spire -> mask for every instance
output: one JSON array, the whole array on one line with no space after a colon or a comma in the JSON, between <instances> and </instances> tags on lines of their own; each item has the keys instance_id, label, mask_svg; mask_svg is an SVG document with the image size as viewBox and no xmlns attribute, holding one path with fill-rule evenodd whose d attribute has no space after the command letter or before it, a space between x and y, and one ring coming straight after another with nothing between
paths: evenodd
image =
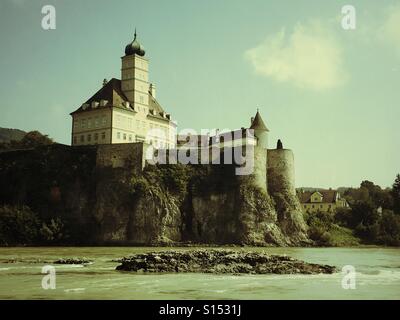
<instances>
[{"instance_id":1,"label":"spire","mask_svg":"<svg viewBox=\"0 0 400 320\"><path fill-rule=\"evenodd\" d=\"M137 36L136 28L135 26L134 36L134 40L136 40Z\"/></svg>"},{"instance_id":2,"label":"spire","mask_svg":"<svg viewBox=\"0 0 400 320\"><path fill-rule=\"evenodd\" d=\"M257 112L254 118L250 127L250 129L260 130L265 131L269 131L266 126L264 122L261 117L260 112L259 114L259 110L257 107Z\"/></svg>"}]
</instances>

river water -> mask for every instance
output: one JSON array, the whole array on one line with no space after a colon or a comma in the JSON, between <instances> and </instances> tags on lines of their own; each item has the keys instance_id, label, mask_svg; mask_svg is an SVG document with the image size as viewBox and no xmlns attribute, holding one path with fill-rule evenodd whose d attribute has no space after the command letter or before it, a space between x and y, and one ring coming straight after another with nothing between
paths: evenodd
<instances>
[{"instance_id":1,"label":"river water","mask_svg":"<svg viewBox=\"0 0 400 320\"><path fill-rule=\"evenodd\" d=\"M357 248L245 248L245 250L261 251L272 254L285 254L308 262L335 265L340 269L338 273L331 275L237 275L189 274L140 274L116 271L115 268L119 263L112 260L134 253L165 250L165 248L129 247L30 247L26 248L0 248L0 299L400 299L400 249L375 247ZM56 273L56 289L42 289L42 267L57 259L67 257L85 257L95 261L89 265L54 265ZM343 275L340 271L344 265L355 266L355 289L343 289L342 284ZM8 260L16 260L12 264Z\"/></svg>"}]
</instances>

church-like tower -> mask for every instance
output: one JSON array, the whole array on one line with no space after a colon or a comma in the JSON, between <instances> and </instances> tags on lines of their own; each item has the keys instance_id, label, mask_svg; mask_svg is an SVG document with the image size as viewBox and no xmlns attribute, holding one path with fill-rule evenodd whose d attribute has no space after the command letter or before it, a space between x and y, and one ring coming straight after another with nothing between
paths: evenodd
<instances>
[{"instance_id":1,"label":"church-like tower","mask_svg":"<svg viewBox=\"0 0 400 320\"><path fill-rule=\"evenodd\" d=\"M132 42L127 45L125 49L125 56L122 57L121 78L121 88L127 98L135 110L142 110L147 113L149 108L149 91L150 87L149 82L149 62L147 58L145 58L145 50L140 44L137 39L136 29L135 31L134 38Z\"/></svg>"},{"instance_id":2,"label":"church-like tower","mask_svg":"<svg viewBox=\"0 0 400 320\"><path fill-rule=\"evenodd\" d=\"M135 30L134 39L125 48L125 54L121 59L121 80L114 78L108 81L104 79L102 87L71 114L72 118L72 145L133 143L141 142L153 145L156 148L174 148L176 143L176 124L168 113L164 110L156 99L154 85L149 83L149 63L145 55L145 51L137 39L137 35Z\"/></svg>"}]
</instances>

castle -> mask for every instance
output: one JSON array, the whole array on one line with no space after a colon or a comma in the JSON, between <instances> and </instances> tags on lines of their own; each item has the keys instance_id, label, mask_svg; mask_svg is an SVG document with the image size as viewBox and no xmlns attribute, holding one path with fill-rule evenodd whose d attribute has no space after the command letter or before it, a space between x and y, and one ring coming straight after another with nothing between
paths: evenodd
<instances>
[{"instance_id":1,"label":"castle","mask_svg":"<svg viewBox=\"0 0 400 320\"><path fill-rule=\"evenodd\" d=\"M149 82L149 61L145 56L145 51L139 42L135 31L134 40L125 47L125 54L122 58L121 79L104 80L103 85L96 93L71 114L72 118L72 146L97 145L97 165L101 167L107 166L122 167L129 163L142 169L149 159L146 155L149 146L161 150L182 150L202 153L204 149L209 150L229 148L240 148L244 146L251 146L251 160L253 168L252 173L256 185L268 193L278 193L296 195L294 176L294 158L291 150L283 148L282 143L278 141L277 149L268 149L268 130L258 110L255 117L251 119L250 128L221 133L217 131L214 136L197 134L193 143L193 136L177 136L177 125L172 119L170 114L165 111L156 99L155 85Z\"/></svg>"}]
</instances>

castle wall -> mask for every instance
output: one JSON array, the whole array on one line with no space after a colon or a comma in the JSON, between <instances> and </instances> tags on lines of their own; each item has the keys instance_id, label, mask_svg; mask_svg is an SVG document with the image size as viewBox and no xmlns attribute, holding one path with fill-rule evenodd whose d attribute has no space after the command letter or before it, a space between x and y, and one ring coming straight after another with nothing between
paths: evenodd
<instances>
[{"instance_id":1,"label":"castle wall","mask_svg":"<svg viewBox=\"0 0 400 320\"><path fill-rule=\"evenodd\" d=\"M254 169L253 173L255 181L255 185L256 185L262 189L262 190L267 191L267 149L260 147L256 146L255 148L254 146Z\"/></svg>"},{"instance_id":2,"label":"castle wall","mask_svg":"<svg viewBox=\"0 0 400 320\"><path fill-rule=\"evenodd\" d=\"M293 152L289 149L268 149L267 165L268 179L268 190L270 194L277 193L296 195L295 186L294 156Z\"/></svg>"},{"instance_id":3,"label":"castle wall","mask_svg":"<svg viewBox=\"0 0 400 320\"><path fill-rule=\"evenodd\" d=\"M96 165L99 167L110 167L114 168L129 167L134 168L140 170L144 168L145 162L145 152L146 148L143 143L129 143L127 144L117 144L101 145L97 146L97 150Z\"/></svg>"}]
</instances>

